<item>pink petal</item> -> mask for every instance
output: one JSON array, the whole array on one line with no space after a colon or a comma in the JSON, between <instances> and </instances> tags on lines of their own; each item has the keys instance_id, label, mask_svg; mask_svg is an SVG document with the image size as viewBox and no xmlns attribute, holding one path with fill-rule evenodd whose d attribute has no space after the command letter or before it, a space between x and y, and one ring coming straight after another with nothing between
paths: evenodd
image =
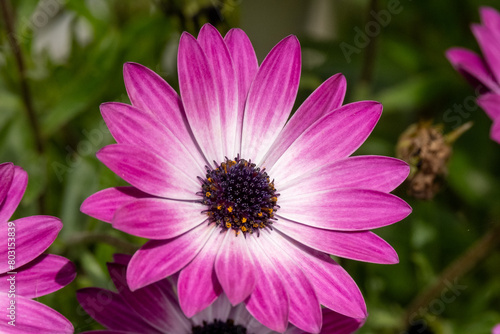
<instances>
[{"instance_id":1,"label":"pink petal","mask_svg":"<svg viewBox=\"0 0 500 334\"><path fill-rule=\"evenodd\" d=\"M132 258L128 266L127 275L128 286L133 291L165 278L177 272L186 266L199 252L216 229L215 224L208 226L202 224L189 231L173 239L165 240L153 240L148 242L137 251Z\"/></svg>"},{"instance_id":2,"label":"pink petal","mask_svg":"<svg viewBox=\"0 0 500 334\"><path fill-rule=\"evenodd\" d=\"M198 175L188 174L177 166L175 162L179 153L172 152L172 155L168 161L148 150L142 147L125 144L115 144L106 146L97 153L98 159L119 176L132 185L142 191L155 196L189 200L198 200L199 198L195 195L200 189L200 184L196 178Z\"/></svg>"},{"instance_id":3,"label":"pink petal","mask_svg":"<svg viewBox=\"0 0 500 334\"><path fill-rule=\"evenodd\" d=\"M9 298L7 294L2 291L0 294L0 308L4 313L2 321L0 321L0 333L25 333L52 334L56 333L61 334L70 334L74 332L74 327L66 318L56 311L43 304L20 295L15 296L15 305L12 303L14 299ZM14 319L9 315L13 312L15 312ZM14 320L15 327L8 323Z\"/></svg>"},{"instance_id":4,"label":"pink petal","mask_svg":"<svg viewBox=\"0 0 500 334\"><path fill-rule=\"evenodd\" d=\"M237 149L240 150L241 142L241 134L243 121L244 109L248 92L258 69L258 64L254 49L247 35L240 29L237 28L229 30L224 39L232 59L236 77L238 93L238 110L237 127L235 132L236 136Z\"/></svg>"},{"instance_id":5,"label":"pink petal","mask_svg":"<svg viewBox=\"0 0 500 334\"><path fill-rule=\"evenodd\" d=\"M175 159L175 164L189 175L205 175L204 163L196 149L193 153L184 144L185 141L192 141L189 137L183 138L179 138L165 126L152 114L126 104L111 102L100 105L101 113L108 127L118 144L127 144L142 147L154 153L168 161L172 158Z\"/></svg>"},{"instance_id":6,"label":"pink petal","mask_svg":"<svg viewBox=\"0 0 500 334\"><path fill-rule=\"evenodd\" d=\"M245 108L241 149L242 157L257 162L261 161L285 124L293 106L296 97L300 76L301 63L300 44L295 36L289 36L277 44L266 57L258 71L249 91Z\"/></svg>"},{"instance_id":7,"label":"pink petal","mask_svg":"<svg viewBox=\"0 0 500 334\"><path fill-rule=\"evenodd\" d=\"M80 210L84 213L92 217L105 222L111 223L114 215L117 210L126 204L140 198L150 197L150 195L141 191L134 187L115 187L102 190L88 197L82 204Z\"/></svg>"},{"instance_id":8,"label":"pink petal","mask_svg":"<svg viewBox=\"0 0 500 334\"><path fill-rule=\"evenodd\" d=\"M225 235L219 231L215 231L211 236L203 248L198 254L180 273L178 281L178 289L179 303L181 308L187 317L191 317L207 307L214 302L221 293L222 289L217 279L214 267L215 258Z\"/></svg>"},{"instance_id":9,"label":"pink petal","mask_svg":"<svg viewBox=\"0 0 500 334\"><path fill-rule=\"evenodd\" d=\"M474 78L486 86L491 90L500 93L500 88L492 76L489 69L483 59L475 53L469 50L462 48L451 48L446 52L446 56L455 69L469 79ZM476 84L472 83L475 87Z\"/></svg>"},{"instance_id":10,"label":"pink petal","mask_svg":"<svg viewBox=\"0 0 500 334\"><path fill-rule=\"evenodd\" d=\"M126 266L127 266L130 261L132 257L132 255L126 254L115 253L114 255L113 253L113 262L119 264Z\"/></svg>"},{"instance_id":11,"label":"pink petal","mask_svg":"<svg viewBox=\"0 0 500 334\"><path fill-rule=\"evenodd\" d=\"M491 71L496 79L496 83L500 82L500 40L486 27L474 24L473 24L471 28L481 48L484 57Z\"/></svg>"},{"instance_id":12,"label":"pink petal","mask_svg":"<svg viewBox=\"0 0 500 334\"><path fill-rule=\"evenodd\" d=\"M498 94L493 93L490 93L482 95L477 99L477 102L480 106L488 115L492 120L495 120L500 119L500 95Z\"/></svg>"},{"instance_id":13,"label":"pink petal","mask_svg":"<svg viewBox=\"0 0 500 334\"><path fill-rule=\"evenodd\" d=\"M321 308L314 288L302 270L296 263L287 253L282 251L276 243L275 245L273 232L267 230L263 230L260 235L261 243L269 256L276 269L280 274L289 299L289 321L297 327L307 332L316 333L320 331L322 323L322 317Z\"/></svg>"},{"instance_id":14,"label":"pink petal","mask_svg":"<svg viewBox=\"0 0 500 334\"><path fill-rule=\"evenodd\" d=\"M270 169L269 174L278 181L277 187L296 177L301 176L321 166L349 156L365 141L375 126L382 112L382 105L376 102L364 101L349 104L337 109L318 120L297 138Z\"/></svg>"},{"instance_id":15,"label":"pink petal","mask_svg":"<svg viewBox=\"0 0 500 334\"><path fill-rule=\"evenodd\" d=\"M364 324L364 319L357 319L345 316L323 307L323 326L320 334L333 334L331 333L339 334L350 334L354 332Z\"/></svg>"},{"instance_id":16,"label":"pink petal","mask_svg":"<svg viewBox=\"0 0 500 334\"><path fill-rule=\"evenodd\" d=\"M55 217L47 216L30 216L32 217L21 218L12 222L0 224L0 235L8 236L9 231L11 234L15 228L15 236L14 240L6 239L4 243L0 243L0 258L7 259L10 251L15 247L15 264L9 265L7 261L0 261L0 273L8 272L20 267L36 258L41 254L53 243L62 227L61 221Z\"/></svg>"},{"instance_id":17,"label":"pink petal","mask_svg":"<svg viewBox=\"0 0 500 334\"><path fill-rule=\"evenodd\" d=\"M216 80L212 72L206 56L196 39L188 33L183 33L180 40L178 55L178 63L179 85L186 115L195 137L200 147L204 153L208 162L214 160L218 162L223 161L224 157L228 152L224 152L224 140L222 134L225 130L221 125L221 119L220 110L222 101L219 101L219 96L216 86Z\"/></svg>"},{"instance_id":18,"label":"pink petal","mask_svg":"<svg viewBox=\"0 0 500 334\"><path fill-rule=\"evenodd\" d=\"M219 104L219 110L222 132L217 135L223 137L223 152L230 157L235 157L240 148L239 136L237 136L238 130L241 131L241 123L243 110L238 108L239 103L238 98L238 88L236 79L236 75L231 56L225 43L222 37L215 27L210 24L205 24L201 29L198 36L198 41L205 54L213 76L215 85L213 89Z\"/></svg>"},{"instance_id":19,"label":"pink petal","mask_svg":"<svg viewBox=\"0 0 500 334\"><path fill-rule=\"evenodd\" d=\"M305 245L320 251L337 256L365 262L388 264L398 263L398 256L394 249L385 241L373 233L368 231L354 232L342 232L316 228L309 226L292 222L286 219L281 219L273 225L274 228Z\"/></svg>"},{"instance_id":20,"label":"pink petal","mask_svg":"<svg viewBox=\"0 0 500 334\"><path fill-rule=\"evenodd\" d=\"M0 291L9 291L9 287L11 282L10 278L14 277L16 284L16 295L20 295L29 298L37 298L58 290L69 284L76 277L75 267L72 262L65 258L60 256L49 254L44 254L29 263L17 269L15 275L5 273L0 275Z\"/></svg>"},{"instance_id":21,"label":"pink petal","mask_svg":"<svg viewBox=\"0 0 500 334\"><path fill-rule=\"evenodd\" d=\"M279 193L284 197L288 197L298 193L304 194L333 189L350 188L355 188L375 190L383 192L389 192L393 190L403 182L409 174L410 168L405 162L398 159L380 156L355 156L320 166L316 169L285 184L280 184Z\"/></svg>"},{"instance_id":22,"label":"pink petal","mask_svg":"<svg viewBox=\"0 0 500 334\"><path fill-rule=\"evenodd\" d=\"M11 163L3 163L1 164L0 165L0 212L2 209L2 204L11 186L14 175L14 165Z\"/></svg>"},{"instance_id":23,"label":"pink petal","mask_svg":"<svg viewBox=\"0 0 500 334\"><path fill-rule=\"evenodd\" d=\"M143 319L141 315L133 311L118 293L99 288L85 288L77 291L77 299L83 309L93 318L102 325L111 330L120 330L128 332L145 333L163 333L151 326Z\"/></svg>"},{"instance_id":24,"label":"pink petal","mask_svg":"<svg viewBox=\"0 0 500 334\"><path fill-rule=\"evenodd\" d=\"M143 320L163 333L171 333L188 332L191 328L188 320L182 313L179 307L177 298L169 281L164 280L154 283L135 291L131 291L128 286L126 280L126 266L115 263L108 263L108 270L119 294L130 309L141 315L142 320Z\"/></svg>"},{"instance_id":25,"label":"pink petal","mask_svg":"<svg viewBox=\"0 0 500 334\"><path fill-rule=\"evenodd\" d=\"M225 233L226 235L216 258L215 265L215 269L219 281L224 291L232 305L236 305L244 301L252 292L256 283L254 258L249 251L245 236L242 235L236 236L234 230L230 230Z\"/></svg>"},{"instance_id":26,"label":"pink petal","mask_svg":"<svg viewBox=\"0 0 500 334\"><path fill-rule=\"evenodd\" d=\"M13 166L14 171L13 173L12 180L8 189L7 193L3 195L3 203L0 203L0 223L4 224L3 223L8 221L15 211L21 200L24 194L27 184L28 180L28 176L26 172L21 168L17 166ZM0 268L2 268L1 264Z\"/></svg>"},{"instance_id":27,"label":"pink petal","mask_svg":"<svg viewBox=\"0 0 500 334\"><path fill-rule=\"evenodd\" d=\"M493 124L493 125L490 132L490 137L497 142L500 143L500 120L496 120Z\"/></svg>"},{"instance_id":28,"label":"pink petal","mask_svg":"<svg viewBox=\"0 0 500 334\"><path fill-rule=\"evenodd\" d=\"M283 279L266 254L257 236L248 238L249 246L255 258L258 259L255 264L255 270L257 281L254 291L245 302L247 309L253 317L255 317L260 323L273 330L281 333L285 331L288 322L289 308L289 301L287 292L283 284Z\"/></svg>"},{"instance_id":29,"label":"pink petal","mask_svg":"<svg viewBox=\"0 0 500 334\"><path fill-rule=\"evenodd\" d=\"M323 116L341 106L346 92L346 82L345 77L341 74L336 74L327 80L310 95L298 109L287 123L272 146L262 164L268 168L272 167L276 161L287 149L306 129Z\"/></svg>"},{"instance_id":30,"label":"pink petal","mask_svg":"<svg viewBox=\"0 0 500 334\"><path fill-rule=\"evenodd\" d=\"M347 231L368 230L392 224L401 220L410 214L411 209L408 204L396 196L377 191L360 189L337 189L305 194L298 194L286 197L280 195L279 202L280 208L278 212L278 216L300 223L320 228Z\"/></svg>"},{"instance_id":31,"label":"pink petal","mask_svg":"<svg viewBox=\"0 0 500 334\"><path fill-rule=\"evenodd\" d=\"M152 239L169 239L180 235L190 230L201 223L206 220L206 216L200 212L205 209L200 203L176 201L172 200L153 198L143 198L128 203L119 208L116 212L112 222L113 227L124 232L141 237Z\"/></svg>"},{"instance_id":32,"label":"pink petal","mask_svg":"<svg viewBox=\"0 0 500 334\"><path fill-rule=\"evenodd\" d=\"M359 289L354 281L345 270L327 255L304 246L280 234L280 232L274 231L273 236L273 240L280 246L281 250L289 255L297 262L312 284L315 290L321 304L339 313L356 318L365 318L367 314L366 307L364 300Z\"/></svg>"},{"instance_id":33,"label":"pink petal","mask_svg":"<svg viewBox=\"0 0 500 334\"><path fill-rule=\"evenodd\" d=\"M124 66L124 80L128 94L133 105L139 109L150 112L156 116L163 126L169 129L173 136L179 139L190 153L195 156L197 161L202 161L203 157L196 143L193 139L192 133L186 118L180 98L175 90L170 87L168 83L157 74L149 69L137 63L126 63Z\"/></svg>"}]
</instances>

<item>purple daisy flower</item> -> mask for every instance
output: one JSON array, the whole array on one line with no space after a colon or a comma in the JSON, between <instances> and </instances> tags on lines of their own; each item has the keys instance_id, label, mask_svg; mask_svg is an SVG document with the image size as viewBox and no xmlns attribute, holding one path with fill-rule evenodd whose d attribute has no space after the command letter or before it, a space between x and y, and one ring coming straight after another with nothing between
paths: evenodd
<instances>
[{"instance_id":1,"label":"purple daisy flower","mask_svg":"<svg viewBox=\"0 0 500 334\"><path fill-rule=\"evenodd\" d=\"M130 290L126 280L126 270L130 257L126 255L119 254L114 256L114 263L108 263L108 269L117 292L96 288L87 288L77 291L77 298L83 309L93 318L108 329L107 330L91 331L87 333L137 333L192 334L213 333L256 334L270 334L275 333L257 321L248 312L243 303L233 307L226 296L222 294L207 308L190 319L185 316L180 308L178 299L175 293L175 278L166 278L134 291ZM363 324L363 319L353 319L323 308L323 325L321 333L328 334L351 334ZM291 324L286 330L285 334L300 334L305 333Z\"/></svg>"},{"instance_id":2,"label":"purple daisy flower","mask_svg":"<svg viewBox=\"0 0 500 334\"><path fill-rule=\"evenodd\" d=\"M28 177L26 172L21 168L10 163L2 163L0 167L0 233L2 241L0 245L0 308L3 312L0 324L0 333L73 333L73 326L67 319L54 310L32 299L51 293L67 285L74 279L76 275L74 265L67 259L59 256L48 254L42 254L54 241L62 227L61 221L55 217L47 216L34 216L22 218L12 221L8 221L18 206L26 189Z\"/></svg>"},{"instance_id":3,"label":"purple daisy flower","mask_svg":"<svg viewBox=\"0 0 500 334\"><path fill-rule=\"evenodd\" d=\"M447 51L446 55L448 59L457 71L464 75L470 82L482 92L488 92L478 97L477 102L486 112L493 121L493 126L491 130L491 138L500 143L500 13L493 8L485 7L481 7L480 13L482 24L473 24L471 28L481 49L484 58L469 50L462 48L452 48Z\"/></svg>"},{"instance_id":4,"label":"purple daisy flower","mask_svg":"<svg viewBox=\"0 0 500 334\"><path fill-rule=\"evenodd\" d=\"M492 334L500 334L500 324L497 324L492 330Z\"/></svg>"},{"instance_id":5,"label":"purple daisy flower","mask_svg":"<svg viewBox=\"0 0 500 334\"><path fill-rule=\"evenodd\" d=\"M131 259L127 273L128 286L135 290L179 272L178 291L180 306L187 316L191 317L212 304L223 291L233 306L243 302L252 316L274 331L283 332L289 322L306 332L319 332L322 322L321 304L341 314L354 318L366 318L366 307L361 293L350 275L326 254L375 263L398 263L398 257L392 247L369 230L397 222L408 215L411 209L404 201L389 193L405 179L410 168L401 160L376 156L349 157L367 138L381 115L382 106L373 100L342 105L346 86L344 76L337 74L325 81L300 107L288 122L299 84L301 63L300 46L296 36L289 36L277 44L259 67L251 42L241 29L233 29L223 38L213 26L206 24L201 30L197 39L186 32L181 36L178 57L179 84L182 98L158 75L139 64L129 63L124 66L125 85L132 104L106 103L101 106L102 115L117 143L103 148L96 154L102 162L133 186L105 189L89 197L82 205L82 212L111 224L115 228L134 235L151 239Z\"/></svg>"}]
</instances>

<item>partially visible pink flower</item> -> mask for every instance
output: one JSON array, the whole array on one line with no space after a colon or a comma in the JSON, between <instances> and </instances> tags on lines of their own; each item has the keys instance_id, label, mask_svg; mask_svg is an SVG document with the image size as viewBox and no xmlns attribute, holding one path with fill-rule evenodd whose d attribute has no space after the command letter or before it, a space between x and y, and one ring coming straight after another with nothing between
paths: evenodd
<instances>
[{"instance_id":1,"label":"partially visible pink flower","mask_svg":"<svg viewBox=\"0 0 500 334\"><path fill-rule=\"evenodd\" d=\"M497 324L492 330L492 334L500 334L500 324Z\"/></svg>"},{"instance_id":2,"label":"partially visible pink flower","mask_svg":"<svg viewBox=\"0 0 500 334\"><path fill-rule=\"evenodd\" d=\"M259 67L251 41L241 29L231 29L224 38L212 25L203 26L197 38L185 32L180 39L178 62L180 96L157 74L141 65L130 62L124 66L125 85L132 104L108 103L101 105L101 113L117 143L103 148L97 154L100 161L133 186L104 189L86 199L81 208L83 212L130 234L152 239L134 254L127 271L128 284L133 291L179 272L178 293L181 308L189 318L208 307L223 291L233 306L244 302L249 312L265 326L282 333L289 322L305 331L319 332L322 322L321 304L341 314L355 318L364 318L367 313L362 295L353 278L327 254L374 263L398 263L398 257L393 248L370 230L392 224L406 217L412 210L402 199L390 194L409 174L409 166L398 159L376 156L350 156L368 137L382 113L382 105L371 100L342 105L346 88L345 78L339 74L330 77L300 106L288 122L299 86L301 63L300 44L295 36L286 37L273 48Z\"/></svg>"},{"instance_id":3,"label":"partially visible pink flower","mask_svg":"<svg viewBox=\"0 0 500 334\"><path fill-rule=\"evenodd\" d=\"M493 120L493 126L491 130L491 138L500 143L500 13L494 9L489 7L481 7L480 12L482 24L473 24L471 28L482 51L483 58L472 51L462 48L453 48L448 50L446 54L452 65L470 81L479 92L487 92L478 98L477 102Z\"/></svg>"},{"instance_id":4,"label":"partially visible pink flower","mask_svg":"<svg viewBox=\"0 0 500 334\"><path fill-rule=\"evenodd\" d=\"M85 288L77 291L77 298L83 309L98 322L108 329L88 332L95 334L100 333L104 334L119 333L140 334L144 333L153 334L190 334L213 333L255 334L272 334L276 333L263 325L250 315L243 304L232 306L225 294L221 294L216 301L207 308L191 318L186 317L180 307L175 290L175 278L164 279L137 290L131 291L126 281L126 267L130 259L129 255L115 255L113 263L108 263L109 273L118 293L99 288ZM352 333L362 325L365 320L349 318L325 308L322 311L323 319L322 334L347 334ZM306 333L290 324L284 334L301 334Z\"/></svg>"},{"instance_id":5,"label":"partially visible pink flower","mask_svg":"<svg viewBox=\"0 0 500 334\"><path fill-rule=\"evenodd\" d=\"M67 319L54 310L32 299L51 293L69 284L75 278L75 269L73 264L65 258L49 254L42 254L54 241L62 227L61 221L55 217L47 216L34 216L8 221L16 209L21 200L27 185L27 173L21 168L10 163L2 163L0 167L0 306L1 314L0 333L73 333L73 326Z\"/></svg>"}]
</instances>

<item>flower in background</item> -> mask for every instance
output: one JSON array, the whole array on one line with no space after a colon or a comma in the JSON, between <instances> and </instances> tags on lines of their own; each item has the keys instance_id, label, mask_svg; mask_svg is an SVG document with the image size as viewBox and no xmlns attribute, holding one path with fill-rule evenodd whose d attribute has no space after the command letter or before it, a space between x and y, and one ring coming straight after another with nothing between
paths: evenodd
<instances>
[{"instance_id":1,"label":"flower in background","mask_svg":"<svg viewBox=\"0 0 500 334\"><path fill-rule=\"evenodd\" d=\"M106 103L101 106L102 115L117 143L103 148L97 154L100 161L133 186L104 189L86 199L81 208L82 212L113 225L116 229L151 240L135 253L128 266L127 279L129 288L136 290L179 272L178 291L180 307L189 318L211 305L223 291L233 306L244 302L249 313L264 325L278 332L284 332L289 322L307 332L319 332L322 324L321 304L340 314L354 318L365 318L367 313L362 295L352 277L327 254L373 263L398 263L395 249L369 230L397 222L408 215L411 209L404 201L389 193L405 179L409 172L408 164L396 159L376 156L350 156L368 137L381 115L382 107L378 102L366 101L342 105L346 87L344 76L337 74L325 81L300 107L287 123L298 89L301 65L300 44L295 36L289 36L276 45L259 67L251 42L241 29L233 29L223 38L213 26L206 24L201 30L197 39L186 32L181 36L178 57L179 84L182 98L158 75L141 65L130 62L124 66L125 85L132 104Z\"/></svg>"},{"instance_id":2,"label":"flower in background","mask_svg":"<svg viewBox=\"0 0 500 334\"><path fill-rule=\"evenodd\" d=\"M480 13L482 24L473 24L471 28L482 51L483 57L469 50L461 48L453 48L448 50L446 54L448 59L457 70L461 73L481 92L486 92L477 99L478 104L482 107L493 121L493 126L491 130L491 138L500 143L500 13L493 8L485 7L481 7Z\"/></svg>"},{"instance_id":3,"label":"flower in background","mask_svg":"<svg viewBox=\"0 0 500 334\"><path fill-rule=\"evenodd\" d=\"M500 334L500 324L499 324L495 326L492 330L492 334Z\"/></svg>"},{"instance_id":4,"label":"flower in background","mask_svg":"<svg viewBox=\"0 0 500 334\"><path fill-rule=\"evenodd\" d=\"M27 185L27 173L21 168L10 163L2 163L0 167L0 241L0 304L0 308L3 312L0 324L0 333L73 333L73 326L67 319L54 310L32 299L51 293L69 284L75 277L75 269L73 264L65 258L50 254L42 254L54 241L62 227L61 221L55 217L47 216L34 216L8 221L16 209L21 200Z\"/></svg>"},{"instance_id":5,"label":"flower in background","mask_svg":"<svg viewBox=\"0 0 500 334\"><path fill-rule=\"evenodd\" d=\"M109 330L93 331L88 333L137 333L191 334L211 333L266 334L277 333L268 329L253 318L245 308L244 303L233 307L226 296L222 294L207 308L190 319L185 316L180 308L175 291L173 278L164 279L132 292L126 282L126 267L131 257L119 254L114 256L114 263L108 263L108 269L118 293L98 288L85 288L77 291L77 298L83 309L97 321ZM362 325L363 321L344 316L325 308L321 310L323 315L323 328L321 333L328 334L346 334L354 332ZM286 329L285 334L299 334L305 332L291 325ZM104 300L105 304L98 303Z\"/></svg>"}]
</instances>

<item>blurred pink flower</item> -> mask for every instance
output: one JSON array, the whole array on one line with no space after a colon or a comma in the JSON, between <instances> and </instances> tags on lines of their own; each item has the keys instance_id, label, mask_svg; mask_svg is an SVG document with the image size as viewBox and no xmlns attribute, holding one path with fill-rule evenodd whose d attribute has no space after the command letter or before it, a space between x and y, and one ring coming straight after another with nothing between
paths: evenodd
<instances>
[{"instance_id":1,"label":"blurred pink flower","mask_svg":"<svg viewBox=\"0 0 500 334\"><path fill-rule=\"evenodd\" d=\"M0 167L0 235L2 241L0 245L0 308L3 312L0 327L0 333L73 333L73 326L67 319L54 310L32 299L51 293L67 285L74 279L76 275L74 265L67 259L56 255L42 254L54 241L62 227L61 221L55 217L47 216L34 216L8 221L18 206L26 189L28 177L26 172L21 168L10 163L2 163Z\"/></svg>"},{"instance_id":2,"label":"blurred pink flower","mask_svg":"<svg viewBox=\"0 0 500 334\"><path fill-rule=\"evenodd\" d=\"M492 330L492 334L500 334L500 324L497 324Z\"/></svg>"},{"instance_id":3,"label":"blurred pink flower","mask_svg":"<svg viewBox=\"0 0 500 334\"><path fill-rule=\"evenodd\" d=\"M482 24L473 24L471 28L482 51L483 58L472 51L462 48L452 48L447 51L446 55L456 70L463 74L470 82L482 92L487 92L479 97L477 102L486 112L493 121L493 126L491 130L491 138L500 143L500 13L493 8L485 7L481 7L480 13Z\"/></svg>"},{"instance_id":4,"label":"blurred pink flower","mask_svg":"<svg viewBox=\"0 0 500 334\"><path fill-rule=\"evenodd\" d=\"M259 321L274 331L283 332L289 322L306 332L319 332L322 322L321 304L347 317L366 318L366 308L362 295L352 277L327 254L373 263L398 263L395 249L369 230L397 222L408 215L412 209L404 201L389 193L407 177L410 169L405 162L392 158L373 156L349 157L368 137L381 115L382 105L372 101L356 102L342 106L346 85L344 77L338 73L325 81L298 109L288 122L299 85L301 62L300 44L295 36L286 37L274 47L259 67L251 42L241 29L233 29L223 38L213 26L207 24L201 30L197 39L187 33L181 35L178 58L179 84L182 98L158 75L141 65L130 62L124 66L125 85L132 104L106 103L101 106L102 115L117 143L103 148L96 154L102 162L132 186L105 189L89 197L81 206L82 212L113 225L117 229L138 236L151 239L132 258L127 273L128 284L133 291L179 272L178 291L180 306L187 316L191 317L212 304L223 291L233 306L244 302L248 311Z\"/></svg>"},{"instance_id":5,"label":"blurred pink flower","mask_svg":"<svg viewBox=\"0 0 500 334\"><path fill-rule=\"evenodd\" d=\"M122 254L115 256L114 263L108 263L108 269L118 293L98 288L85 288L77 291L77 297L83 309L97 321L108 329L107 330L91 331L86 333L132 333L195 334L209 333L268 334L277 333L268 329L253 318L245 308L244 304L232 305L223 293L208 307L190 319L185 316L180 308L178 299L175 293L175 284L173 278L164 279L132 292L126 282L126 267L130 257ZM323 324L321 334L351 334L363 324L363 319L353 319L324 308L322 308ZM290 324L284 333L289 334L301 334L305 332ZM106 300L105 305L100 305L98 300Z\"/></svg>"}]
</instances>

